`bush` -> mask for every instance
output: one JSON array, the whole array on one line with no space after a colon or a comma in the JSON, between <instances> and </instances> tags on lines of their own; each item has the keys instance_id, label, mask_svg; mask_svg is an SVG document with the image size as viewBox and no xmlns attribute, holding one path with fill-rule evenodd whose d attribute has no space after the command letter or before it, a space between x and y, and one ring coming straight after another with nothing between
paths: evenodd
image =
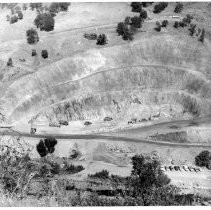
<instances>
[{"instance_id":1,"label":"bush","mask_svg":"<svg viewBox=\"0 0 211 210\"><path fill-rule=\"evenodd\" d=\"M42 14L37 15L37 16L34 21L34 23L38 29L39 27L41 31L50 31L54 30L55 19L54 21L54 19L50 14L44 13Z\"/></svg>"},{"instance_id":2,"label":"bush","mask_svg":"<svg viewBox=\"0 0 211 210\"><path fill-rule=\"evenodd\" d=\"M100 34L97 38L97 43L95 44L99 45L103 45L107 44L107 38L105 34Z\"/></svg>"},{"instance_id":3,"label":"bush","mask_svg":"<svg viewBox=\"0 0 211 210\"><path fill-rule=\"evenodd\" d=\"M46 50L42 50L41 55L44 59L48 58L48 51Z\"/></svg>"},{"instance_id":4,"label":"bush","mask_svg":"<svg viewBox=\"0 0 211 210\"><path fill-rule=\"evenodd\" d=\"M142 19L146 19L148 17L147 12L148 11L143 10L140 12L140 16Z\"/></svg>"},{"instance_id":5,"label":"bush","mask_svg":"<svg viewBox=\"0 0 211 210\"><path fill-rule=\"evenodd\" d=\"M17 11L18 17L19 19L23 19L23 13L21 11Z\"/></svg>"},{"instance_id":6,"label":"bush","mask_svg":"<svg viewBox=\"0 0 211 210\"><path fill-rule=\"evenodd\" d=\"M37 55L37 53L35 49L32 49L32 54L30 55L35 56Z\"/></svg>"},{"instance_id":7,"label":"bush","mask_svg":"<svg viewBox=\"0 0 211 210\"><path fill-rule=\"evenodd\" d=\"M7 62L7 66L12 67L13 67L13 63L12 58L9 58Z\"/></svg>"},{"instance_id":8,"label":"bush","mask_svg":"<svg viewBox=\"0 0 211 210\"><path fill-rule=\"evenodd\" d=\"M174 10L175 13L181 13L181 12L183 9L183 3L179 2L176 4L176 6Z\"/></svg>"},{"instance_id":9,"label":"bush","mask_svg":"<svg viewBox=\"0 0 211 210\"><path fill-rule=\"evenodd\" d=\"M107 170L103 170L99 172L97 172L94 174L89 174L88 177L93 178L105 179L109 179L109 171Z\"/></svg>"},{"instance_id":10,"label":"bush","mask_svg":"<svg viewBox=\"0 0 211 210\"><path fill-rule=\"evenodd\" d=\"M10 24L12 24L18 21L18 17L15 15L11 17L10 20Z\"/></svg>"},{"instance_id":11,"label":"bush","mask_svg":"<svg viewBox=\"0 0 211 210\"><path fill-rule=\"evenodd\" d=\"M29 44L35 44L39 41L39 37L37 31L34 29L32 28L26 31L27 41Z\"/></svg>"},{"instance_id":12,"label":"bush","mask_svg":"<svg viewBox=\"0 0 211 210\"><path fill-rule=\"evenodd\" d=\"M132 4L131 2L132 12L141 12L142 10L142 3L140 2L132 2Z\"/></svg>"},{"instance_id":13,"label":"bush","mask_svg":"<svg viewBox=\"0 0 211 210\"><path fill-rule=\"evenodd\" d=\"M166 2L162 2L157 4L154 6L153 14L154 13L159 13L163 11L168 5L168 3Z\"/></svg>"},{"instance_id":14,"label":"bush","mask_svg":"<svg viewBox=\"0 0 211 210\"><path fill-rule=\"evenodd\" d=\"M202 151L199 155L195 157L195 164L198 166L202 167L206 167L210 169L211 169L211 153L208 151Z\"/></svg>"},{"instance_id":15,"label":"bush","mask_svg":"<svg viewBox=\"0 0 211 210\"><path fill-rule=\"evenodd\" d=\"M161 27L166 27L168 24L168 20L163 20L162 23Z\"/></svg>"},{"instance_id":16,"label":"bush","mask_svg":"<svg viewBox=\"0 0 211 210\"><path fill-rule=\"evenodd\" d=\"M159 32L161 31L161 25L159 21L157 21L156 24L155 30Z\"/></svg>"},{"instance_id":17,"label":"bush","mask_svg":"<svg viewBox=\"0 0 211 210\"><path fill-rule=\"evenodd\" d=\"M203 28L200 36L198 40L203 43L204 41L205 36L205 32L204 28Z\"/></svg>"}]
</instances>

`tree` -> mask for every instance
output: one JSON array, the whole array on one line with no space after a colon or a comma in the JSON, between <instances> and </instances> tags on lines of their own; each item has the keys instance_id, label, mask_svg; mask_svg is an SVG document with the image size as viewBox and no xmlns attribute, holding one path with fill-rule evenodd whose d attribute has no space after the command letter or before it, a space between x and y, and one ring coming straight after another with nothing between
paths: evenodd
<instances>
[{"instance_id":1,"label":"tree","mask_svg":"<svg viewBox=\"0 0 211 210\"><path fill-rule=\"evenodd\" d=\"M181 13L181 12L183 9L183 3L179 2L176 4L176 6L174 10L175 13Z\"/></svg>"},{"instance_id":2,"label":"tree","mask_svg":"<svg viewBox=\"0 0 211 210\"><path fill-rule=\"evenodd\" d=\"M35 56L37 55L37 53L35 49L32 49L32 54L30 55Z\"/></svg>"},{"instance_id":3,"label":"tree","mask_svg":"<svg viewBox=\"0 0 211 210\"><path fill-rule=\"evenodd\" d=\"M107 44L107 38L105 34L100 34L97 38L97 43L95 44L99 45L103 45Z\"/></svg>"},{"instance_id":4,"label":"tree","mask_svg":"<svg viewBox=\"0 0 211 210\"><path fill-rule=\"evenodd\" d=\"M168 5L168 3L166 2L161 2L157 4L154 6L153 14L154 13L159 13L163 11Z\"/></svg>"},{"instance_id":5,"label":"tree","mask_svg":"<svg viewBox=\"0 0 211 210\"><path fill-rule=\"evenodd\" d=\"M136 28L141 28L142 26L142 18L137 16L135 16L131 18L131 24L130 25L135 27Z\"/></svg>"},{"instance_id":6,"label":"tree","mask_svg":"<svg viewBox=\"0 0 211 210\"><path fill-rule=\"evenodd\" d=\"M25 2L22 7L23 10L27 10L27 4Z\"/></svg>"},{"instance_id":7,"label":"tree","mask_svg":"<svg viewBox=\"0 0 211 210\"><path fill-rule=\"evenodd\" d=\"M53 17L50 14L44 13L42 14L37 15L37 16L34 21L35 24L38 29L39 27L41 31L52 31L54 28L55 21Z\"/></svg>"},{"instance_id":8,"label":"tree","mask_svg":"<svg viewBox=\"0 0 211 210\"><path fill-rule=\"evenodd\" d=\"M209 151L205 150L206 151L201 151L203 152L199 153L199 155L195 157L195 163L197 166L204 167L204 166L208 168L209 167L211 166L211 153Z\"/></svg>"},{"instance_id":9,"label":"tree","mask_svg":"<svg viewBox=\"0 0 211 210\"><path fill-rule=\"evenodd\" d=\"M49 137L43 140L40 140L40 141L37 145L36 147L37 151L41 157L45 157L47 154L52 153L55 151L55 145L57 144L57 140L53 137Z\"/></svg>"},{"instance_id":10,"label":"tree","mask_svg":"<svg viewBox=\"0 0 211 210\"><path fill-rule=\"evenodd\" d=\"M205 34L205 29L203 28L200 36L198 40L203 43L204 42Z\"/></svg>"},{"instance_id":11,"label":"tree","mask_svg":"<svg viewBox=\"0 0 211 210\"><path fill-rule=\"evenodd\" d=\"M46 50L42 50L41 55L44 59L48 58L48 51Z\"/></svg>"},{"instance_id":12,"label":"tree","mask_svg":"<svg viewBox=\"0 0 211 210\"><path fill-rule=\"evenodd\" d=\"M18 17L15 15L11 17L10 20L10 24L12 24L18 21Z\"/></svg>"},{"instance_id":13,"label":"tree","mask_svg":"<svg viewBox=\"0 0 211 210\"><path fill-rule=\"evenodd\" d=\"M13 67L13 63L12 58L9 58L7 62L7 66L12 67Z\"/></svg>"},{"instance_id":14,"label":"tree","mask_svg":"<svg viewBox=\"0 0 211 210\"><path fill-rule=\"evenodd\" d=\"M132 41L134 39L133 35L134 37L134 31L137 31L135 30L137 29L132 26L131 25L129 29L128 25L126 28L125 26L124 32L122 36L123 40L128 40Z\"/></svg>"},{"instance_id":15,"label":"tree","mask_svg":"<svg viewBox=\"0 0 211 210\"><path fill-rule=\"evenodd\" d=\"M190 36L193 36L196 31L196 24L191 24L189 29L190 33Z\"/></svg>"},{"instance_id":16,"label":"tree","mask_svg":"<svg viewBox=\"0 0 211 210\"><path fill-rule=\"evenodd\" d=\"M70 6L70 3L66 2L60 2L59 5L61 11L68 11L68 7Z\"/></svg>"},{"instance_id":17,"label":"tree","mask_svg":"<svg viewBox=\"0 0 211 210\"><path fill-rule=\"evenodd\" d=\"M39 41L39 37L37 31L34 29L32 28L26 31L27 41L29 44L35 44Z\"/></svg>"},{"instance_id":18,"label":"tree","mask_svg":"<svg viewBox=\"0 0 211 210\"><path fill-rule=\"evenodd\" d=\"M161 27L166 27L168 24L168 20L163 20L162 23Z\"/></svg>"},{"instance_id":19,"label":"tree","mask_svg":"<svg viewBox=\"0 0 211 210\"><path fill-rule=\"evenodd\" d=\"M129 29L129 25L125 23L121 22L119 24L118 22L117 28L116 30L119 36L123 36L121 37L125 40L133 40L133 37L134 33L131 27Z\"/></svg>"},{"instance_id":20,"label":"tree","mask_svg":"<svg viewBox=\"0 0 211 210\"><path fill-rule=\"evenodd\" d=\"M17 11L18 17L19 19L23 19L23 15L22 11Z\"/></svg>"},{"instance_id":21,"label":"tree","mask_svg":"<svg viewBox=\"0 0 211 210\"><path fill-rule=\"evenodd\" d=\"M6 17L8 22L9 20L10 22L10 16L8 15Z\"/></svg>"},{"instance_id":22,"label":"tree","mask_svg":"<svg viewBox=\"0 0 211 210\"><path fill-rule=\"evenodd\" d=\"M177 21L175 21L174 26L174 28L178 28L179 26L179 22Z\"/></svg>"},{"instance_id":23,"label":"tree","mask_svg":"<svg viewBox=\"0 0 211 210\"><path fill-rule=\"evenodd\" d=\"M127 16L125 19L124 23L122 24L130 25L131 23L131 17Z\"/></svg>"},{"instance_id":24,"label":"tree","mask_svg":"<svg viewBox=\"0 0 211 210\"><path fill-rule=\"evenodd\" d=\"M155 30L159 32L161 31L161 25L159 21L157 21L156 24Z\"/></svg>"},{"instance_id":25,"label":"tree","mask_svg":"<svg viewBox=\"0 0 211 210\"><path fill-rule=\"evenodd\" d=\"M31 10L33 11L35 9L40 9L41 6L42 8L42 3L30 3Z\"/></svg>"},{"instance_id":26,"label":"tree","mask_svg":"<svg viewBox=\"0 0 211 210\"><path fill-rule=\"evenodd\" d=\"M131 5L132 8L132 12L141 12L142 8L142 3L140 2L132 2Z\"/></svg>"},{"instance_id":27,"label":"tree","mask_svg":"<svg viewBox=\"0 0 211 210\"><path fill-rule=\"evenodd\" d=\"M140 16L142 19L146 19L148 17L147 12L148 11L143 10L140 12Z\"/></svg>"}]
</instances>

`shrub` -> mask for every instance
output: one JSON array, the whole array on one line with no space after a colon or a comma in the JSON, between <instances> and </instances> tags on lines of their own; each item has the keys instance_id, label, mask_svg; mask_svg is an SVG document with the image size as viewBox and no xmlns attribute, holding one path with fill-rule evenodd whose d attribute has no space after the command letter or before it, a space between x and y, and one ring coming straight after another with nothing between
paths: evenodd
<instances>
[{"instance_id":1,"label":"shrub","mask_svg":"<svg viewBox=\"0 0 211 210\"><path fill-rule=\"evenodd\" d=\"M17 11L18 17L19 19L23 19L23 13L21 11Z\"/></svg>"},{"instance_id":2,"label":"shrub","mask_svg":"<svg viewBox=\"0 0 211 210\"><path fill-rule=\"evenodd\" d=\"M103 45L107 44L107 38L105 34L100 34L97 38L97 43L95 44L99 45Z\"/></svg>"},{"instance_id":3,"label":"shrub","mask_svg":"<svg viewBox=\"0 0 211 210\"><path fill-rule=\"evenodd\" d=\"M197 166L210 168L211 170L211 153L208 151L202 151L199 155L195 157L195 163Z\"/></svg>"},{"instance_id":4,"label":"shrub","mask_svg":"<svg viewBox=\"0 0 211 210\"><path fill-rule=\"evenodd\" d=\"M161 2L157 4L154 6L153 14L154 13L159 13L163 11L168 5L168 3L166 2Z\"/></svg>"},{"instance_id":5,"label":"shrub","mask_svg":"<svg viewBox=\"0 0 211 210\"><path fill-rule=\"evenodd\" d=\"M109 179L109 171L107 170L103 170L99 172L97 172L94 174L87 175L89 176L87 177L94 178L105 179Z\"/></svg>"},{"instance_id":6,"label":"shrub","mask_svg":"<svg viewBox=\"0 0 211 210\"><path fill-rule=\"evenodd\" d=\"M52 31L54 29L54 25L55 23L54 19L50 14L45 13L41 14L37 15L37 16L34 21L35 24L38 29L39 27L41 31Z\"/></svg>"},{"instance_id":7,"label":"shrub","mask_svg":"<svg viewBox=\"0 0 211 210\"><path fill-rule=\"evenodd\" d=\"M162 23L161 27L166 27L168 24L168 20L163 20Z\"/></svg>"},{"instance_id":8,"label":"shrub","mask_svg":"<svg viewBox=\"0 0 211 210\"><path fill-rule=\"evenodd\" d=\"M131 26L135 27L136 28L141 28L142 26L142 18L137 16L135 16L131 18Z\"/></svg>"},{"instance_id":9,"label":"shrub","mask_svg":"<svg viewBox=\"0 0 211 210\"><path fill-rule=\"evenodd\" d=\"M65 171L69 173L70 174L78 173L83 170L84 170L84 167L81 165L76 166L72 164L67 166L66 165Z\"/></svg>"},{"instance_id":10,"label":"shrub","mask_svg":"<svg viewBox=\"0 0 211 210\"><path fill-rule=\"evenodd\" d=\"M12 24L18 21L18 17L15 15L11 17L10 20L10 24Z\"/></svg>"},{"instance_id":11,"label":"shrub","mask_svg":"<svg viewBox=\"0 0 211 210\"><path fill-rule=\"evenodd\" d=\"M140 2L132 2L132 4L131 2L132 12L141 12L142 10L142 3Z\"/></svg>"},{"instance_id":12,"label":"shrub","mask_svg":"<svg viewBox=\"0 0 211 210\"><path fill-rule=\"evenodd\" d=\"M146 19L148 17L147 12L148 11L143 10L140 12L140 16L142 19Z\"/></svg>"},{"instance_id":13,"label":"shrub","mask_svg":"<svg viewBox=\"0 0 211 210\"><path fill-rule=\"evenodd\" d=\"M161 31L161 25L159 21L157 21L156 24L155 30L159 32Z\"/></svg>"},{"instance_id":14,"label":"shrub","mask_svg":"<svg viewBox=\"0 0 211 210\"><path fill-rule=\"evenodd\" d=\"M38 34L36 30L32 28L26 31L27 41L29 44L36 44L39 40Z\"/></svg>"},{"instance_id":15,"label":"shrub","mask_svg":"<svg viewBox=\"0 0 211 210\"><path fill-rule=\"evenodd\" d=\"M176 4L176 6L174 10L175 13L181 13L181 12L183 9L183 3L179 2Z\"/></svg>"},{"instance_id":16,"label":"shrub","mask_svg":"<svg viewBox=\"0 0 211 210\"><path fill-rule=\"evenodd\" d=\"M9 58L7 62L7 66L12 67L13 67L13 63L12 58Z\"/></svg>"},{"instance_id":17,"label":"shrub","mask_svg":"<svg viewBox=\"0 0 211 210\"><path fill-rule=\"evenodd\" d=\"M35 56L37 55L37 53L35 49L32 49L32 54L30 55Z\"/></svg>"},{"instance_id":18,"label":"shrub","mask_svg":"<svg viewBox=\"0 0 211 210\"><path fill-rule=\"evenodd\" d=\"M205 32L204 28L203 28L200 36L198 40L203 43L204 41L205 36Z\"/></svg>"}]
</instances>

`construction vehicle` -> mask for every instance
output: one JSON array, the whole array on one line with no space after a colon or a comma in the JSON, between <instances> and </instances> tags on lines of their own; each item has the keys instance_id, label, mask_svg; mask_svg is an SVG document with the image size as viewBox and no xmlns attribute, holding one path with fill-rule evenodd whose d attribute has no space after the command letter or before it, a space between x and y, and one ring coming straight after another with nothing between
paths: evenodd
<instances>
[{"instance_id":1,"label":"construction vehicle","mask_svg":"<svg viewBox=\"0 0 211 210\"><path fill-rule=\"evenodd\" d=\"M59 120L59 124L62 125L68 126L67 125L69 124L68 121L63 120Z\"/></svg>"},{"instance_id":2,"label":"construction vehicle","mask_svg":"<svg viewBox=\"0 0 211 210\"><path fill-rule=\"evenodd\" d=\"M29 121L31 124L30 134L35 134L37 130L33 125L33 123L35 119L35 117L32 117L30 121Z\"/></svg>"}]
</instances>

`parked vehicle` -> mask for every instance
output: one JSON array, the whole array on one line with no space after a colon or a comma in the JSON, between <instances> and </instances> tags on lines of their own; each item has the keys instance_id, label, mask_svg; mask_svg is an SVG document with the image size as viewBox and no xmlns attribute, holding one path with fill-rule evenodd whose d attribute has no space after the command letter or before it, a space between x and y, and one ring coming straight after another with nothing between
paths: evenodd
<instances>
[{"instance_id":1,"label":"parked vehicle","mask_svg":"<svg viewBox=\"0 0 211 210\"><path fill-rule=\"evenodd\" d=\"M58 123L54 122L50 122L49 125L51 127L59 127L60 129L61 125Z\"/></svg>"},{"instance_id":2,"label":"parked vehicle","mask_svg":"<svg viewBox=\"0 0 211 210\"><path fill-rule=\"evenodd\" d=\"M190 166L189 168L188 166L189 171L193 172L194 170L194 168Z\"/></svg>"},{"instance_id":3,"label":"parked vehicle","mask_svg":"<svg viewBox=\"0 0 211 210\"><path fill-rule=\"evenodd\" d=\"M83 124L86 125L91 125L92 123L88 121L87 121Z\"/></svg>"},{"instance_id":4,"label":"parked vehicle","mask_svg":"<svg viewBox=\"0 0 211 210\"><path fill-rule=\"evenodd\" d=\"M183 168L186 172L187 171L189 170L187 166L185 165L184 164Z\"/></svg>"},{"instance_id":5,"label":"parked vehicle","mask_svg":"<svg viewBox=\"0 0 211 210\"><path fill-rule=\"evenodd\" d=\"M166 166L164 167L166 171L170 171L169 170L168 166Z\"/></svg>"},{"instance_id":6,"label":"parked vehicle","mask_svg":"<svg viewBox=\"0 0 211 210\"><path fill-rule=\"evenodd\" d=\"M106 117L105 116L104 121L112 121L114 119L110 117Z\"/></svg>"},{"instance_id":7,"label":"parked vehicle","mask_svg":"<svg viewBox=\"0 0 211 210\"><path fill-rule=\"evenodd\" d=\"M200 172L201 171L200 168L194 168L195 172Z\"/></svg>"},{"instance_id":8,"label":"parked vehicle","mask_svg":"<svg viewBox=\"0 0 211 210\"><path fill-rule=\"evenodd\" d=\"M161 171L165 171L165 167L163 166L161 166Z\"/></svg>"},{"instance_id":9,"label":"parked vehicle","mask_svg":"<svg viewBox=\"0 0 211 210\"><path fill-rule=\"evenodd\" d=\"M178 166L174 166L174 169L177 171L179 171L180 167Z\"/></svg>"},{"instance_id":10,"label":"parked vehicle","mask_svg":"<svg viewBox=\"0 0 211 210\"><path fill-rule=\"evenodd\" d=\"M62 120L60 120L59 123L60 125L64 125L67 126L68 125L68 121Z\"/></svg>"},{"instance_id":11,"label":"parked vehicle","mask_svg":"<svg viewBox=\"0 0 211 210\"><path fill-rule=\"evenodd\" d=\"M174 167L173 166L169 166L170 171L173 171L174 169Z\"/></svg>"}]
</instances>

